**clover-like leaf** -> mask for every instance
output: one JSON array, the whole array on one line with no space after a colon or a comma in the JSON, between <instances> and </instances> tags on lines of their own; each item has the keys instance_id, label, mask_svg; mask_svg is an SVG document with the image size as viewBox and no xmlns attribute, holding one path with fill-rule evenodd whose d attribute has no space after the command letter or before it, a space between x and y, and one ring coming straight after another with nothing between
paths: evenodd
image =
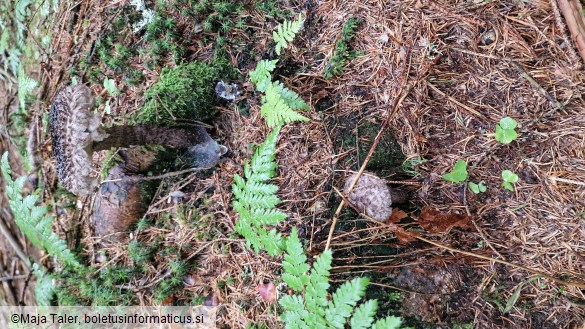
<instances>
[{"instance_id":1,"label":"clover-like leaf","mask_svg":"<svg viewBox=\"0 0 585 329\"><path fill-rule=\"evenodd\" d=\"M471 191L476 194L484 192L488 189L487 188L484 181L482 181L478 183L477 184L473 182L468 182L468 186Z\"/></svg>"},{"instance_id":2,"label":"clover-like leaf","mask_svg":"<svg viewBox=\"0 0 585 329\"><path fill-rule=\"evenodd\" d=\"M514 188L512 184L508 182L503 182L502 184L502 188L503 186L504 188L513 192L514 190Z\"/></svg>"},{"instance_id":3,"label":"clover-like leaf","mask_svg":"<svg viewBox=\"0 0 585 329\"><path fill-rule=\"evenodd\" d=\"M118 89L114 80L106 77L103 82L103 85L104 87L111 96L114 96L118 94L119 93L119 89Z\"/></svg>"},{"instance_id":4,"label":"clover-like leaf","mask_svg":"<svg viewBox=\"0 0 585 329\"><path fill-rule=\"evenodd\" d=\"M514 130L517 126L517 121L509 117L505 117L500 120L499 124L496 125L495 132L495 137L497 141L506 144L508 144L515 140L518 136L517 132Z\"/></svg>"},{"instance_id":5,"label":"clover-like leaf","mask_svg":"<svg viewBox=\"0 0 585 329\"><path fill-rule=\"evenodd\" d=\"M467 163L463 160L458 160L454 166L452 171L446 174L442 175L443 178L448 181L456 183L462 182L466 180L468 176L467 167Z\"/></svg>"},{"instance_id":6,"label":"clover-like leaf","mask_svg":"<svg viewBox=\"0 0 585 329\"><path fill-rule=\"evenodd\" d=\"M511 183L515 183L518 181L518 177L516 174L509 170L504 170L501 175L504 180L505 181Z\"/></svg>"},{"instance_id":7,"label":"clover-like leaf","mask_svg":"<svg viewBox=\"0 0 585 329\"><path fill-rule=\"evenodd\" d=\"M511 191L514 191L514 188L512 184L516 183L518 181L518 177L516 174L509 170L503 170L501 176L504 181L501 186Z\"/></svg>"},{"instance_id":8,"label":"clover-like leaf","mask_svg":"<svg viewBox=\"0 0 585 329\"><path fill-rule=\"evenodd\" d=\"M517 126L517 121L513 119L510 117L505 117L500 120L499 125L504 129L515 129Z\"/></svg>"}]
</instances>

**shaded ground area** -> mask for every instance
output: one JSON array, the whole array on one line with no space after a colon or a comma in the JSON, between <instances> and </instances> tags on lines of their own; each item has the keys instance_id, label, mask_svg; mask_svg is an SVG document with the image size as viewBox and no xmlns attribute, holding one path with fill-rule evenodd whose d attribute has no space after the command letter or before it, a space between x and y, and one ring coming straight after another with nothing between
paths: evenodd
<instances>
[{"instance_id":1,"label":"shaded ground area","mask_svg":"<svg viewBox=\"0 0 585 329\"><path fill-rule=\"evenodd\" d=\"M153 184L153 200L126 240L105 249L93 235L91 199L78 200L58 189L46 131L37 144L43 161L44 197L55 202L60 232L101 271L94 280L108 283L115 291L99 291L99 303L163 304L220 303L220 327L244 328L252 322L275 329L278 316L273 304L263 301L255 287L271 282L279 283L279 265L271 256L254 254L234 232L235 215L229 184L268 132L259 115L260 102L246 76L258 60L272 58L271 32L277 24L299 12L305 17L304 29L282 56L275 75L311 105L310 122L285 126L278 151L280 197L289 219L281 232L297 226L312 256L324 250L333 216L349 171L359 169L385 120L390 116L389 126L366 169L387 180L406 198L399 227L450 247L518 264L566 281L577 282L584 277L585 156L584 69L549 2L507 2L361 1L258 4L240 0L231 7L195 6L193 2L179 1L157 6L160 22L156 29L133 32L131 26L140 20L140 14L123 2L110 5L86 2L73 6L63 4L53 43L55 52L42 75L44 104L35 116L41 118L56 91L75 78L89 86L98 97L98 108L106 124L133 122L144 104L145 90L160 78L161 68L195 60L236 68L225 78L241 83L244 92L235 104L212 100L219 114L207 127L229 149L228 160L209 171L167 178ZM390 225L365 220L350 208L344 211L330 241L334 254L334 282L364 274L372 279L367 298L378 298L382 314L401 315L411 327L423 328L577 328L585 322L584 290L541 278L528 282L533 273L422 243L396 239ZM422 226L420 214L423 207L471 217L471 229L432 230ZM348 39L347 65L332 79L324 78L347 20L356 19L355 36ZM485 181L488 191L475 195L462 183L449 183L440 176L450 171L457 160L466 160L471 182ZM519 139L507 145L494 141L495 124L508 115L518 121ZM85 290L64 276L61 303L91 303ZM508 169L520 176L513 192L502 188L501 171ZM168 160L155 173L181 169L181 161ZM104 88L103 79L114 79L121 94L111 95ZM97 155L95 161L108 163L114 156L110 153ZM503 312L516 291L522 291L511 308Z\"/></svg>"}]
</instances>

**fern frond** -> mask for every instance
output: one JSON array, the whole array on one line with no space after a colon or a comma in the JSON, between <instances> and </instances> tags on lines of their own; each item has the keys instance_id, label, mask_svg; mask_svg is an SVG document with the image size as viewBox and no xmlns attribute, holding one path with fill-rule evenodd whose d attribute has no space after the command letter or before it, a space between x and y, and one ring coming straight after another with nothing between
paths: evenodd
<instances>
[{"instance_id":1,"label":"fern frond","mask_svg":"<svg viewBox=\"0 0 585 329\"><path fill-rule=\"evenodd\" d=\"M22 67L20 67L18 71L18 91L17 95L19 100L20 108L22 110L24 110L26 105L26 99L31 92L38 86L38 82L35 80L27 76Z\"/></svg>"},{"instance_id":2,"label":"fern frond","mask_svg":"<svg viewBox=\"0 0 585 329\"><path fill-rule=\"evenodd\" d=\"M356 310L350 321L350 325L351 329L365 329L370 328L374 320L375 315L378 307L377 300L368 300L359 306Z\"/></svg>"},{"instance_id":3,"label":"fern frond","mask_svg":"<svg viewBox=\"0 0 585 329\"><path fill-rule=\"evenodd\" d=\"M282 252L283 246L283 239L282 234L273 229L266 234L264 228L260 228L259 230L264 234L259 234L262 245L269 255L274 257L278 255Z\"/></svg>"},{"instance_id":4,"label":"fern frond","mask_svg":"<svg viewBox=\"0 0 585 329\"><path fill-rule=\"evenodd\" d=\"M278 88L271 84L269 84L266 89L266 94L264 98L264 103L261 108L261 115L266 120L268 127L274 127L282 125L282 124L297 121L309 121L309 119L296 112L287 105L278 92Z\"/></svg>"},{"instance_id":5,"label":"fern frond","mask_svg":"<svg viewBox=\"0 0 585 329\"><path fill-rule=\"evenodd\" d=\"M306 274L310 268L307 263L307 259L300 241L295 227L293 227L290 235L286 242L286 251L282 265L284 272L282 275L282 279L287 283L290 288L297 292L302 292L309 280L308 276Z\"/></svg>"},{"instance_id":6,"label":"fern frond","mask_svg":"<svg viewBox=\"0 0 585 329\"><path fill-rule=\"evenodd\" d=\"M22 191L26 177L21 177L14 181L12 179L6 151L2 157L1 162L1 167L6 183L6 193L8 197L9 204L14 216L16 224L19 228L36 247L46 250L48 254L55 257L60 261L78 270L83 267L78 261L66 244L65 241L60 239L57 234L52 231L51 224L54 218L46 216L47 209L43 207L35 206L39 196L34 195L22 196Z\"/></svg>"},{"instance_id":7,"label":"fern frond","mask_svg":"<svg viewBox=\"0 0 585 329\"><path fill-rule=\"evenodd\" d=\"M285 312L281 315L281 319L286 323L285 328L295 329L300 328L312 328L307 325L304 320L309 316L309 312L304 308L302 297L298 295L294 295L290 296L288 295L283 297L279 300L279 304L285 309Z\"/></svg>"},{"instance_id":8,"label":"fern frond","mask_svg":"<svg viewBox=\"0 0 585 329\"><path fill-rule=\"evenodd\" d=\"M278 81L271 82L277 90L280 96L288 106L294 110L309 110L310 108L302 98L295 92L285 87L282 83Z\"/></svg>"},{"instance_id":9,"label":"fern frond","mask_svg":"<svg viewBox=\"0 0 585 329\"><path fill-rule=\"evenodd\" d=\"M390 316L383 319L376 321L372 327L372 329L399 329L401 325L402 320L398 317L392 316Z\"/></svg>"},{"instance_id":10,"label":"fern frond","mask_svg":"<svg viewBox=\"0 0 585 329\"><path fill-rule=\"evenodd\" d=\"M332 304L331 302L325 312L327 321L334 328L344 329L346 320L351 314L353 309L364 294L369 281L367 278L357 278L344 283L337 289L333 295Z\"/></svg>"},{"instance_id":11,"label":"fern frond","mask_svg":"<svg viewBox=\"0 0 585 329\"><path fill-rule=\"evenodd\" d=\"M267 225L276 225L286 218L287 215L280 211L276 209L252 209L251 216L256 220L258 224Z\"/></svg>"},{"instance_id":12,"label":"fern frond","mask_svg":"<svg viewBox=\"0 0 585 329\"><path fill-rule=\"evenodd\" d=\"M55 286L53 281L53 277L47 273L42 267L35 263L32 267L34 273L37 278L34 290L35 291L36 301L38 306L52 306L52 301L55 295Z\"/></svg>"},{"instance_id":13,"label":"fern frond","mask_svg":"<svg viewBox=\"0 0 585 329\"><path fill-rule=\"evenodd\" d=\"M329 278L332 260L332 254L331 250L325 250L317 259L313 265L310 275L310 284L307 285L305 296L306 300L306 305L308 309L313 310L323 318L325 315L324 308L327 306L328 300Z\"/></svg>"},{"instance_id":14,"label":"fern frond","mask_svg":"<svg viewBox=\"0 0 585 329\"><path fill-rule=\"evenodd\" d=\"M263 92L265 91L267 86L271 81L271 73L275 68L278 60L261 60L257 65L255 69L249 72L250 80L256 87L258 91Z\"/></svg>"},{"instance_id":15,"label":"fern frond","mask_svg":"<svg viewBox=\"0 0 585 329\"><path fill-rule=\"evenodd\" d=\"M246 239L248 246L253 248L257 252L263 249L273 256L279 255L283 249L283 237L274 229L269 231L264 227L276 225L286 218L286 215L275 208L281 200L275 195L278 190L276 185L265 183L276 175L276 166L275 158L277 137L280 129L278 128L268 135L264 143L257 148L249 164L244 165L244 177L235 174L232 186L234 197L233 207L238 213L240 217L235 226L236 231Z\"/></svg>"},{"instance_id":16,"label":"fern frond","mask_svg":"<svg viewBox=\"0 0 585 329\"><path fill-rule=\"evenodd\" d=\"M288 43L292 41L302 26L303 22L301 14L300 13L296 21L285 21L284 23L277 26L277 30L273 32L273 38L276 42L276 46L275 50L277 55L280 55L281 49L285 49L288 47Z\"/></svg>"}]
</instances>

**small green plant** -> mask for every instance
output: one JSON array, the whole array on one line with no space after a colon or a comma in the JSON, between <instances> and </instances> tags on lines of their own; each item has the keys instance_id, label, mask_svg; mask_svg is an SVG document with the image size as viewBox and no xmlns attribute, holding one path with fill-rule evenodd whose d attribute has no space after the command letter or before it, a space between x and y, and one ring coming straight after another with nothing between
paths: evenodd
<instances>
[{"instance_id":1,"label":"small green plant","mask_svg":"<svg viewBox=\"0 0 585 329\"><path fill-rule=\"evenodd\" d=\"M484 181L480 181L479 183L469 182L468 181L468 186L471 191L476 194L478 194L486 191L487 190L487 186L486 186Z\"/></svg>"},{"instance_id":2,"label":"small green plant","mask_svg":"<svg viewBox=\"0 0 585 329\"><path fill-rule=\"evenodd\" d=\"M18 70L18 89L17 93L20 105L20 109L24 111L26 107L26 103L27 99L32 92L38 85L37 81L27 76L21 65Z\"/></svg>"},{"instance_id":3,"label":"small green plant","mask_svg":"<svg viewBox=\"0 0 585 329\"><path fill-rule=\"evenodd\" d=\"M83 267L69 248L64 240L60 239L58 235L53 232L51 225L54 218L46 215L48 211L47 207L43 206L35 206L39 198L37 195L33 194L23 197L22 191L27 177L21 177L13 181L10 174L11 172L8 162L8 153L5 152L1 160L1 166L6 182L6 192L9 200L9 204L14 216L16 224L33 245L44 250L50 255L55 257L66 265L79 269Z\"/></svg>"},{"instance_id":4,"label":"small green plant","mask_svg":"<svg viewBox=\"0 0 585 329\"><path fill-rule=\"evenodd\" d=\"M518 136L515 130L517 126L517 122L513 119L509 117L505 117L500 120L499 124L496 125L495 132L496 140L501 143L508 144L515 140Z\"/></svg>"},{"instance_id":5,"label":"small green plant","mask_svg":"<svg viewBox=\"0 0 585 329\"><path fill-rule=\"evenodd\" d=\"M119 94L119 90L116 85L116 82L112 79L110 79L106 77L103 82L103 86L106 90L111 96L115 96Z\"/></svg>"},{"instance_id":6,"label":"small green plant","mask_svg":"<svg viewBox=\"0 0 585 329\"><path fill-rule=\"evenodd\" d=\"M519 181L517 180L519 179L517 175L511 171L509 170L503 170L501 174L503 180L502 187L503 187L511 191L515 191L514 190L513 184L514 184Z\"/></svg>"},{"instance_id":7,"label":"small green plant","mask_svg":"<svg viewBox=\"0 0 585 329\"><path fill-rule=\"evenodd\" d=\"M465 181L468 177L467 167L467 163L463 160L458 160L454 166L452 171L442 176L444 179L451 182L458 183Z\"/></svg>"},{"instance_id":8,"label":"small green plant","mask_svg":"<svg viewBox=\"0 0 585 329\"><path fill-rule=\"evenodd\" d=\"M340 39L336 42L333 55L325 67L324 72L324 79L330 79L335 76L339 76L342 72L347 62L360 55L360 53L351 50L349 44L355 36L355 31L360 21L356 18L349 18L345 23L342 29L342 34Z\"/></svg>"},{"instance_id":9,"label":"small green plant","mask_svg":"<svg viewBox=\"0 0 585 329\"><path fill-rule=\"evenodd\" d=\"M345 282L332 294L332 298L328 300L329 278L332 260L332 251L328 250L319 255L309 273L310 267L295 228L293 228L286 244L286 251L282 265L285 272L281 277L296 294L283 296L279 301L285 312L280 317L285 323L285 328L345 328L348 323L351 328L382 328L386 329L399 328L401 324L401 318L391 316L374 322L374 318L378 305L376 300L369 300L357 306L360 299L364 296L366 287L370 281L366 278L358 278Z\"/></svg>"},{"instance_id":10,"label":"small green plant","mask_svg":"<svg viewBox=\"0 0 585 329\"><path fill-rule=\"evenodd\" d=\"M224 60L218 58L211 63L199 62L194 62L178 65L172 68L163 68L160 80L148 89L145 93L145 105L136 117L137 122L155 124L171 124L178 118L203 121L210 119L215 112L211 110L216 103L214 89L217 80L231 76L232 70Z\"/></svg>"},{"instance_id":11,"label":"small green plant","mask_svg":"<svg viewBox=\"0 0 585 329\"><path fill-rule=\"evenodd\" d=\"M261 249L265 249L272 256L280 255L283 245L282 236L274 229L267 231L265 225L275 225L285 219L286 215L274 207L281 201L275 194L278 189L276 185L266 183L276 175L276 169L277 165L275 161L276 145L279 129L275 129L266 139L264 143L256 149L255 153L250 163L246 163L244 167L244 178L236 174L232 188L235 198L233 205L240 217L235 226L236 231L246 238L247 243L257 252Z\"/></svg>"},{"instance_id":12,"label":"small green plant","mask_svg":"<svg viewBox=\"0 0 585 329\"><path fill-rule=\"evenodd\" d=\"M427 162L428 160L420 158L414 158L412 159L408 159L404 161L402 165L402 169L404 172L414 176L414 177L418 177L422 175L414 169L414 167L420 164Z\"/></svg>"},{"instance_id":13,"label":"small green plant","mask_svg":"<svg viewBox=\"0 0 585 329\"><path fill-rule=\"evenodd\" d=\"M286 21L282 24L279 24L276 31L273 31L273 38L276 43L275 51L277 55L280 55L281 50L287 48L289 43L293 40L296 34L298 33L302 26L303 21L300 13L296 21Z\"/></svg>"}]
</instances>

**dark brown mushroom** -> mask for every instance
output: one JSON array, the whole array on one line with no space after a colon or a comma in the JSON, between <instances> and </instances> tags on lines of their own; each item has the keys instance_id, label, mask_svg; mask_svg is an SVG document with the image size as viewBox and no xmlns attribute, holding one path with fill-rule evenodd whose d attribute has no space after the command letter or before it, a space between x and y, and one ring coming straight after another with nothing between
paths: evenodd
<instances>
[{"instance_id":1,"label":"dark brown mushroom","mask_svg":"<svg viewBox=\"0 0 585 329\"><path fill-rule=\"evenodd\" d=\"M197 145L206 145L205 150L208 156L212 152L217 159L226 152L226 148L217 144L202 127L179 128L175 127L155 127L146 125L102 127L99 114L93 113L94 99L89 88L82 84L63 88L56 96L51 107L49 120L53 151L57 161L56 169L61 185L76 195L86 195L92 192L97 184L97 173L92 163L92 152L110 149L116 147L126 147L150 144L155 144L178 148L192 148Z\"/></svg>"}]
</instances>

